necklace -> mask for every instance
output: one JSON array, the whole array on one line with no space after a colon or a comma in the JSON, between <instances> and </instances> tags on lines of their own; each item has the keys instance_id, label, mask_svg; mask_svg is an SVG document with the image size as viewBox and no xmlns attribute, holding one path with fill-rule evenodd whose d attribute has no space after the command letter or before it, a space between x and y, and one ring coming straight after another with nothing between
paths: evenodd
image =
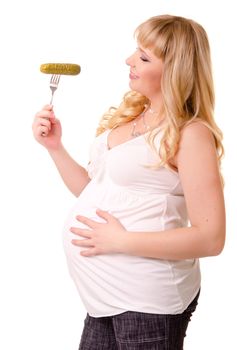
<instances>
[{"instance_id":1,"label":"necklace","mask_svg":"<svg viewBox=\"0 0 237 350\"><path fill-rule=\"evenodd\" d=\"M136 130L137 122L133 122L131 134L132 137L138 137L142 135L144 133L137 131ZM146 124L144 115L144 111L141 115L142 121L143 121L143 125L146 131L146 132L150 130L150 126Z\"/></svg>"},{"instance_id":2,"label":"necklace","mask_svg":"<svg viewBox=\"0 0 237 350\"><path fill-rule=\"evenodd\" d=\"M159 112L153 109L150 104L145 104L144 107L145 107L145 111L143 112L147 112L151 114L158 114Z\"/></svg>"},{"instance_id":3,"label":"necklace","mask_svg":"<svg viewBox=\"0 0 237 350\"><path fill-rule=\"evenodd\" d=\"M154 110L150 107L149 106L148 111L149 113L154 114L158 114L158 112Z\"/></svg>"}]
</instances>

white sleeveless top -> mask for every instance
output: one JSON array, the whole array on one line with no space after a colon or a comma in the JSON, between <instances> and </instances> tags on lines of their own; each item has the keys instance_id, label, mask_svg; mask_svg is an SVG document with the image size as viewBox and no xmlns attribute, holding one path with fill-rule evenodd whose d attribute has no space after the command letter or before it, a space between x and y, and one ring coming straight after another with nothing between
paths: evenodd
<instances>
[{"instance_id":1,"label":"white sleeveless top","mask_svg":"<svg viewBox=\"0 0 237 350\"><path fill-rule=\"evenodd\" d=\"M67 258L69 270L88 313L94 317L111 316L127 311L163 314L177 314L183 312L196 295L200 287L200 272L198 259L188 259L179 261L165 260L120 254L109 254L90 257L84 257L79 254L82 248L72 245L71 240L76 237L69 230L71 226L85 227L75 219L76 215L83 215L98 221L103 221L95 213L97 208L108 211L118 219L128 231L161 231L188 225L186 206L183 192L178 173L163 167L156 170L146 165L157 164L157 157L145 139L144 135L139 136L112 148L108 148L107 138L110 130L107 130L96 138L92 146L88 172L91 179L78 198L66 221L63 234L64 247ZM156 145L158 148L162 132L156 136Z\"/></svg>"}]
</instances>

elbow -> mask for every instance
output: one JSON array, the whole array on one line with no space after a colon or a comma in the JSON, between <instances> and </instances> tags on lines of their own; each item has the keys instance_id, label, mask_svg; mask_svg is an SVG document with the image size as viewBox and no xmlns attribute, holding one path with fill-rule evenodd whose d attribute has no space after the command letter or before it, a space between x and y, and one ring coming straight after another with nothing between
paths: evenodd
<instances>
[{"instance_id":1,"label":"elbow","mask_svg":"<svg viewBox=\"0 0 237 350\"><path fill-rule=\"evenodd\" d=\"M208 256L217 256L221 254L224 248L225 244L225 230L221 230L220 232L216 232L213 238L213 235L210 243L210 240L208 245L209 247L208 252Z\"/></svg>"},{"instance_id":2,"label":"elbow","mask_svg":"<svg viewBox=\"0 0 237 350\"><path fill-rule=\"evenodd\" d=\"M224 243L220 242L215 243L217 244L213 244L213 246L210 252L209 256L217 256L221 254L224 248Z\"/></svg>"}]
</instances>

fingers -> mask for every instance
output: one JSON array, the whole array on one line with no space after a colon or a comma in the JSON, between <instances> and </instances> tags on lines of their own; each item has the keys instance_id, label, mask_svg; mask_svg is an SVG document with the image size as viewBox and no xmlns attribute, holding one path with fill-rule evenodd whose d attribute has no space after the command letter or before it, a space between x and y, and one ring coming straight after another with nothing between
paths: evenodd
<instances>
[{"instance_id":1,"label":"fingers","mask_svg":"<svg viewBox=\"0 0 237 350\"><path fill-rule=\"evenodd\" d=\"M39 128L38 126L37 132L37 136L44 136L44 137L48 135L50 130L45 126L40 126Z\"/></svg>"},{"instance_id":2,"label":"fingers","mask_svg":"<svg viewBox=\"0 0 237 350\"><path fill-rule=\"evenodd\" d=\"M94 256L98 254L98 250L97 252L96 248L89 248L91 249L81 251L80 254L81 255L85 257L90 257Z\"/></svg>"},{"instance_id":3,"label":"fingers","mask_svg":"<svg viewBox=\"0 0 237 350\"><path fill-rule=\"evenodd\" d=\"M91 237L91 230L80 229L80 228L75 227L71 227L70 229L70 233L71 232L74 234L88 239L89 238Z\"/></svg>"},{"instance_id":4,"label":"fingers","mask_svg":"<svg viewBox=\"0 0 237 350\"><path fill-rule=\"evenodd\" d=\"M97 215L102 218L106 221L108 222L108 221L112 220L116 220L114 216L112 216L109 212L101 210L102 209L97 209L96 212Z\"/></svg>"},{"instance_id":5,"label":"fingers","mask_svg":"<svg viewBox=\"0 0 237 350\"><path fill-rule=\"evenodd\" d=\"M57 119L55 117L52 105L45 105L42 110L36 113L33 123L32 128L36 137L47 136L49 133L51 129L52 124L56 124L57 123Z\"/></svg>"},{"instance_id":6,"label":"fingers","mask_svg":"<svg viewBox=\"0 0 237 350\"><path fill-rule=\"evenodd\" d=\"M80 216L82 215L77 215L76 217L77 221L81 222L82 223L92 229L96 229L101 223L98 222L88 218L89 217ZM117 220L116 218L109 213L105 211L98 209L97 208L96 213L99 217L103 218L105 222L107 222L113 220Z\"/></svg>"},{"instance_id":7,"label":"fingers","mask_svg":"<svg viewBox=\"0 0 237 350\"><path fill-rule=\"evenodd\" d=\"M86 239L84 240L72 240L71 243L76 246L84 248L88 248L86 250L82 250L79 254L83 256L86 257L94 256L98 254L98 250L90 243L90 240Z\"/></svg>"},{"instance_id":8,"label":"fingers","mask_svg":"<svg viewBox=\"0 0 237 350\"><path fill-rule=\"evenodd\" d=\"M42 110L36 113L35 118L36 119L42 118L51 119L55 119L55 115L53 109L49 106L45 106Z\"/></svg>"},{"instance_id":9,"label":"fingers","mask_svg":"<svg viewBox=\"0 0 237 350\"><path fill-rule=\"evenodd\" d=\"M43 117L36 117L33 123L33 125L32 127L34 132L36 136L43 136L41 135L47 136L51 129L51 121L49 119L42 116Z\"/></svg>"},{"instance_id":10,"label":"fingers","mask_svg":"<svg viewBox=\"0 0 237 350\"><path fill-rule=\"evenodd\" d=\"M37 123L39 126L47 127L50 131L51 127L51 123L49 119L41 117L42 118L38 118Z\"/></svg>"},{"instance_id":11,"label":"fingers","mask_svg":"<svg viewBox=\"0 0 237 350\"><path fill-rule=\"evenodd\" d=\"M80 222L84 224L92 229L96 229L94 228L98 227L98 225L99 223L86 217L79 215L75 217L77 218L76 219Z\"/></svg>"},{"instance_id":12,"label":"fingers","mask_svg":"<svg viewBox=\"0 0 237 350\"><path fill-rule=\"evenodd\" d=\"M72 242L71 243L76 246L87 248L92 248L93 246L94 245L90 242L91 241L87 239L79 240L74 239L70 241Z\"/></svg>"},{"instance_id":13,"label":"fingers","mask_svg":"<svg viewBox=\"0 0 237 350\"><path fill-rule=\"evenodd\" d=\"M41 109L46 110L52 111L53 109L53 105L47 104Z\"/></svg>"},{"instance_id":14,"label":"fingers","mask_svg":"<svg viewBox=\"0 0 237 350\"><path fill-rule=\"evenodd\" d=\"M81 230L77 228L73 227L69 230L73 233L82 237L85 237L85 239L72 239L71 242L74 245L78 247L85 248L87 248L87 250L84 250L79 253L83 256L91 256L96 255L97 250L96 249L94 246L93 241L91 238L90 231L88 230Z\"/></svg>"}]
</instances>

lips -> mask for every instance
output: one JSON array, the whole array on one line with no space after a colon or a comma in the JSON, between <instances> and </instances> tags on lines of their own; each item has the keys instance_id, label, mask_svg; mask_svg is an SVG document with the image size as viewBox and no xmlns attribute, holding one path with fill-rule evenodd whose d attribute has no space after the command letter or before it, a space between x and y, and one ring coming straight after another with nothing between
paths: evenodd
<instances>
[{"instance_id":1,"label":"lips","mask_svg":"<svg viewBox=\"0 0 237 350\"><path fill-rule=\"evenodd\" d=\"M129 77L129 78L135 80L133 79L138 79L139 77L132 72L130 72Z\"/></svg>"}]
</instances>

